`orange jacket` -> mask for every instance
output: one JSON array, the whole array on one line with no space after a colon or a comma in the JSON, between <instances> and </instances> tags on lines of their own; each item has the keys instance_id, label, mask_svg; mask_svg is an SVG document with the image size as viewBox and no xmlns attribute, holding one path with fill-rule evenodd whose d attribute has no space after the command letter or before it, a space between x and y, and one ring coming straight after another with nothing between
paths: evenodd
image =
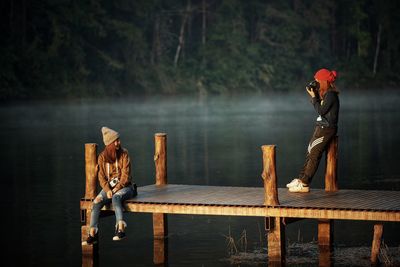
<instances>
[{"instance_id":1,"label":"orange jacket","mask_svg":"<svg viewBox=\"0 0 400 267\"><path fill-rule=\"evenodd\" d=\"M112 164L105 161L104 151L99 154L98 159L98 168L99 166L98 177L99 183L103 190L107 192L111 190L109 183L109 181L115 177L119 178L118 184L114 187L117 191L123 188L131 185L131 164L129 155L127 150L121 147L122 151L116 162Z\"/></svg>"}]
</instances>

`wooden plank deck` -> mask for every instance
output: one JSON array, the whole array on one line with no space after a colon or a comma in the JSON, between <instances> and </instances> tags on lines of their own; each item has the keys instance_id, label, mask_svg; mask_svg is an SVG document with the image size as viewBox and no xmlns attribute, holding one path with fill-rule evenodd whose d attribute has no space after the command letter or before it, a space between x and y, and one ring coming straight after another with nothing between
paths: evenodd
<instances>
[{"instance_id":1,"label":"wooden plank deck","mask_svg":"<svg viewBox=\"0 0 400 267\"><path fill-rule=\"evenodd\" d=\"M216 186L186 185L169 184L160 186L154 185L143 186L138 188L138 196L126 201L126 211L141 212L181 214L215 215L278 217L329 219L367 220L386 221L400 221L400 191L352 190L342 190L335 192L326 192L322 189L311 189L310 193L291 193L285 188L279 188L278 193L280 205L273 207L267 207L263 204L264 198L264 188L258 187L238 187ZM90 209L90 202L82 200L81 207Z\"/></svg>"}]
</instances>

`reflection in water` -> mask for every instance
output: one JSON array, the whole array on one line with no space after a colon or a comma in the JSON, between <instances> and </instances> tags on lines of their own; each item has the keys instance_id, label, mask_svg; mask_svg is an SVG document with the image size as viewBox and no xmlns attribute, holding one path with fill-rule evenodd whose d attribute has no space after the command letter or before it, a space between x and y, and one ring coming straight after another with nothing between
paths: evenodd
<instances>
[{"instance_id":1,"label":"reflection in water","mask_svg":"<svg viewBox=\"0 0 400 267\"><path fill-rule=\"evenodd\" d=\"M82 267L95 267L99 266L99 258L97 245L92 245L94 246L84 246L82 250Z\"/></svg>"},{"instance_id":2,"label":"reflection in water","mask_svg":"<svg viewBox=\"0 0 400 267\"><path fill-rule=\"evenodd\" d=\"M154 240L153 261L155 265L159 266L168 267L168 238L155 238Z\"/></svg>"},{"instance_id":3,"label":"reflection in water","mask_svg":"<svg viewBox=\"0 0 400 267\"><path fill-rule=\"evenodd\" d=\"M84 173L84 143L95 142L99 144L99 152L102 148L100 128L106 126L120 130L122 143L132 154L134 178L138 185L154 184L153 140L155 132L166 132L168 136L168 183L243 186L262 186L261 171L262 167L261 144L276 144L278 186L283 187L296 174L303 163L305 148L310 136L315 113L304 94L228 98L221 97L208 99L203 102L187 98L152 98L94 101L17 103L0 106L0 118L2 122L0 159L4 167L2 177L8 177L13 179L1 179L2 187L6 188L3 205L11 208L7 223L18 229L17 233L3 229L4 240L26 240L21 243L16 241L5 249L6 254L15 254L14 248L19 247L17 260L26 265L80 266L81 260L79 199L84 195L85 178ZM342 105L339 128L339 188L348 188L386 190L400 190L398 162L400 127L396 122L400 121L399 92L390 92L350 94L344 91L340 95ZM225 266L226 262L221 261L227 254L224 234L230 226L233 236L239 236L246 228L249 244L260 246L257 224L264 223L257 218L248 218L174 215L169 217L169 265L174 266L202 265L207 266ZM127 239L120 243L112 242L114 223L113 218L102 218L101 223L99 262L101 266L119 265L153 266L153 246L152 219L150 214L127 214ZM346 246L371 245L371 222L335 221L335 244ZM305 242L316 240L317 226L314 221L304 220L287 227L287 239L295 241L299 229ZM394 223L385 223L384 236L386 244L398 246L400 242L399 225ZM323 162L313 181L312 187L323 188Z\"/></svg>"},{"instance_id":4,"label":"reflection in water","mask_svg":"<svg viewBox=\"0 0 400 267\"><path fill-rule=\"evenodd\" d=\"M334 266L334 262L332 258L332 252L330 248L329 247L319 246L319 252L318 250L319 256L319 266L323 267L327 267Z\"/></svg>"}]
</instances>

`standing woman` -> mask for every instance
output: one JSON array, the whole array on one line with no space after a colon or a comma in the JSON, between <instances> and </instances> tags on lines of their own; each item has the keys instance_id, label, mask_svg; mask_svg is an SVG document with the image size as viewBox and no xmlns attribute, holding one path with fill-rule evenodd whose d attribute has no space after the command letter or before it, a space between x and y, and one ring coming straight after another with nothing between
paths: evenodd
<instances>
[{"instance_id":1,"label":"standing woman","mask_svg":"<svg viewBox=\"0 0 400 267\"><path fill-rule=\"evenodd\" d=\"M316 173L321 157L324 151L328 146L333 137L337 135L337 131L340 105L339 101L338 92L334 84L337 75L336 71L330 71L326 69L320 69L314 74L315 81L311 82L306 88L307 92L311 97L311 101L318 115L314 132L308 146L305 163L298 177L292 180L287 186L290 192L309 192L309 186L315 173Z\"/></svg>"},{"instance_id":2,"label":"standing woman","mask_svg":"<svg viewBox=\"0 0 400 267\"><path fill-rule=\"evenodd\" d=\"M122 240L125 236L125 229L127 225L123 218L123 202L137 195L136 185L131 183L131 167L130 158L127 150L121 147L121 143L119 137L119 133L107 127L101 127L105 149L98 155L98 177L100 185L102 188L101 192L97 195L93 202L90 225L89 235L86 241L82 242L82 245L93 244L98 242L98 222L101 208L107 204L112 203L115 213L116 220L114 241Z\"/></svg>"}]
</instances>

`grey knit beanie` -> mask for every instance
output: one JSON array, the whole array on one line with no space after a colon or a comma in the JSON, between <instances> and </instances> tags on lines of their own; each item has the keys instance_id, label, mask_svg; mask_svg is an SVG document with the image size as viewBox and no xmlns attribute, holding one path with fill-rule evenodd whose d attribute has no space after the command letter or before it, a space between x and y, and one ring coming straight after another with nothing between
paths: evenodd
<instances>
[{"instance_id":1,"label":"grey knit beanie","mask_svg":"<svg viewBox=\"0 0 400 267\"><path fill-rule=\"evenodd\" d=\"M119 133L107 127L102 127L101 130L102 131L104 144L107 146L113 142L117 139L119 138Z\"/></svg>"}]
</instances>

